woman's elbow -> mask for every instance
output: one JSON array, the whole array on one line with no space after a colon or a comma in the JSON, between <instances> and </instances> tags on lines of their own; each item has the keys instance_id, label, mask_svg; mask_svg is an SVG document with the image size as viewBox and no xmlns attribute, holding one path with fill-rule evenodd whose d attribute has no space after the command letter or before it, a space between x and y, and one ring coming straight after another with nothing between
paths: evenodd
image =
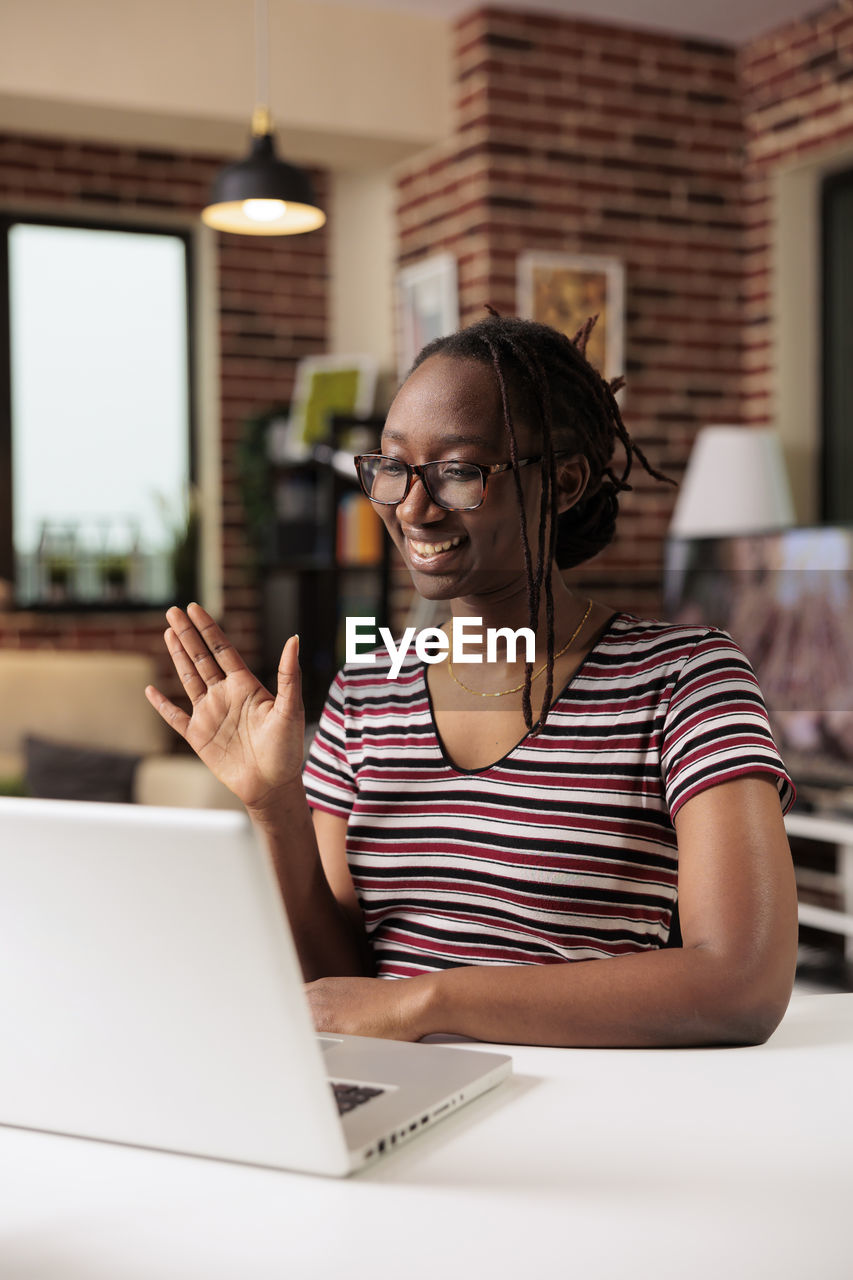
<instances>
[{"instance_id":1,"label":"woman's elbow","mask_svg":"<svg viewBox=\"0 0 853 1280\"><path fill-rule=\"evenodd\" d=\"M746 1046L764 1044L778 1027L787 1009L793 987L795 959L787 954L789 948L779 949L771 957L714 955L713 949L700 945L695 950L704 956L700 962L703 970L697 1012L699 1021L704 1024L706 1043Z\"/></svg>"},{"instance_id":2,"label":"woman's elbow","mask_svg":"<svg viewBox=\"0 0 853 1280\"><path fill-rule=\"evenodd\" d=\"M777 1029L788 1007L793 986L793 974L786 976L776 975L746 981L742 975L736 983L724 984L716 1011L726 1043L743 1046L764 1044Z\"/></svg>"},{"instance_id":3,"label":"woman's elbow","mask_svg":"<svg viewBox=\"0 0 853 1280\"><path fill-rule=\"evenodd\" d=\"M731 1018L729 1030L729 1043L741 1046L752 1046L764 1044L771 1036L780 1024L788 1006L790 993L783 999L756 1001L746 1008L735 1012Z\"/></svg>"}]
</instances>

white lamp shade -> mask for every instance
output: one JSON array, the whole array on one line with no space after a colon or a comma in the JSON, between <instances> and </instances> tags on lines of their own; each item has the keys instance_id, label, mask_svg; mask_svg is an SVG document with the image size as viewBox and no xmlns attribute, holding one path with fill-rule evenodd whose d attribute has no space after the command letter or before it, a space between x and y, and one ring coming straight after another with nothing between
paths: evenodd
<instances>
[{"instance_id":1,"label":"white lamp shade","mask_svg":"<svg viewBox=\"0 0 853 1280\"><path fill-rule=\"evenodd\" d=\"M678 495L669 532L671 536L682 538L715 537L777 529L794 524L794 509L780 441L775 430L734 425L713 425L702 428L696 439Z\"/></svg>"}]
</instances>

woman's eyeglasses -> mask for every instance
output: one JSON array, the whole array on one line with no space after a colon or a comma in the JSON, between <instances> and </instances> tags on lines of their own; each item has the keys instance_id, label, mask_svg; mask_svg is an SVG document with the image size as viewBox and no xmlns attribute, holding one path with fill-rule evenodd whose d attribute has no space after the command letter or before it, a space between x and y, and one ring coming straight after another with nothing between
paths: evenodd
<instances>
[{"instance_id":1,"label":"woman's eyeglasses","mask_svg":"<svg viewBox=\"0 0 853 1280\"><path fill-rule=\"evenodd\" d=\"M373 453L356 456L354 460L361 488L371 501L380 505L399 505L408 495L416 476L420 479L430 499L444 509L453 511L477 509L485 499L488 477L512 469L512 463L495 464L490 466L454 459L430 462L420 465L409 464L399 459ZM518 459L519 468L542 460L540 456Z\"/></svg>"}]
</instances>

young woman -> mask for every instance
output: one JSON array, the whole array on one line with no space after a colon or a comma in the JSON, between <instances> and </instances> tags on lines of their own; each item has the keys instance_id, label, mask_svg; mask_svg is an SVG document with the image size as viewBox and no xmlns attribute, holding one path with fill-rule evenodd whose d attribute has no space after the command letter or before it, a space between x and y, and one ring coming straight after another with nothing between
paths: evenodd
<instances>
[{"instance_id":1,"label":"young woman","mask_svg":"<svg viewBox=\"0 0 853 1280\"><path fill-rule=\"evenodd\" d=\"M447 603L446 640L428 664L410 653L393 681L384 652L345 666L332 688L303 776L303 725L296 636L284 645L275 698L256 681L210 616L198 605L169 610L166 643L193 707L189 716L151 688L149 700L244 803L270 850L298 947L317 1029L409 1039L444 1031L496 1042L630 1046L754 1043L767 1039L788 1005L796 958L796 893L782 815L793 791L773 743L760 693L747 662L725 633L644 621L583 598L560 573L608 544L634 456L657 477L623 426L612 389L584 358L589 324L571 341L545 325L494 316L426 347L391 405L378 453L358 459L359 477L424 597ZM526 628L535 634L535 662L506 646L486 654L488 630ZM452 642L465 620L468 662L454 660ZM677 898L682 946L668 945ZM618 441L626 454L621 476L610 465Z\"/></svg>"}]
</instances>

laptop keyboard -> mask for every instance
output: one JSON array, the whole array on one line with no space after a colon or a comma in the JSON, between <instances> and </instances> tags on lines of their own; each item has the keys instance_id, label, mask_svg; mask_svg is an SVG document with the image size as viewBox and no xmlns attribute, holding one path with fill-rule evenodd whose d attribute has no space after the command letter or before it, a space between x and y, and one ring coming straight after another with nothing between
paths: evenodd
<instances>
[{"instance_id":1,"label":"laptop keyboard","mask_svg":"<svg viewBox=\"0 0 853 1280\"><path fill-rule=\"evenodd\" d=\"M340 1115L346 1114L374 1097L385 1093L384 1089L360 1085L332 1082L332 1088Z\"/></svg>"}]
</instances>

